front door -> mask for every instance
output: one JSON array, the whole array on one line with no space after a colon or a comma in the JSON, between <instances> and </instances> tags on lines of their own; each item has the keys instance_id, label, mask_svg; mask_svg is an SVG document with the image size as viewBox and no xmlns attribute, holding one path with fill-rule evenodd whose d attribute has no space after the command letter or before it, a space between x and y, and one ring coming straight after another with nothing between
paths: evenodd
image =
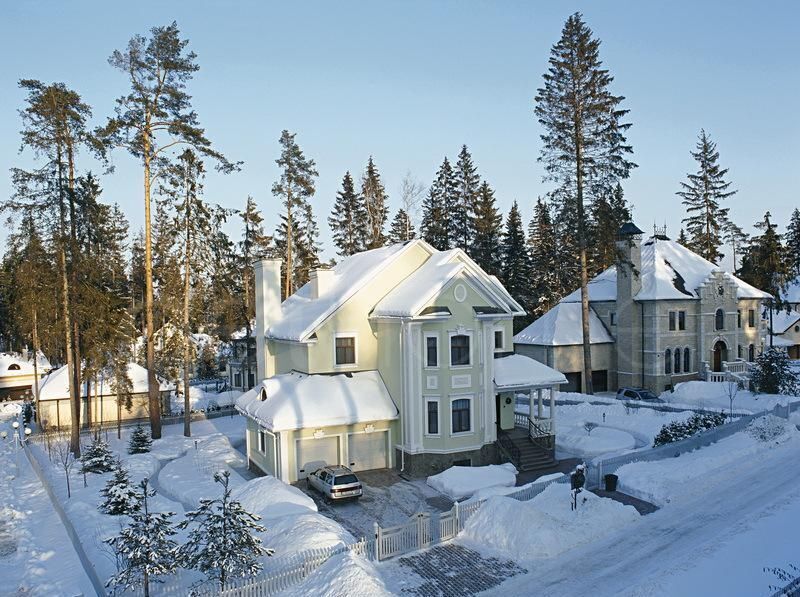
<instances>
[{"instance_id":1,"label":"front door","mask_svg":"<svg viewBox=\"0 0 800 597\"><path fill-rule=\"evenodd\" d=\"M722 371L722 363L727 360L727 348L724 342L719 341L714 345L713 354L713 363L712 365L713 371L718 372Z\"/></svg>"}]
</instances>

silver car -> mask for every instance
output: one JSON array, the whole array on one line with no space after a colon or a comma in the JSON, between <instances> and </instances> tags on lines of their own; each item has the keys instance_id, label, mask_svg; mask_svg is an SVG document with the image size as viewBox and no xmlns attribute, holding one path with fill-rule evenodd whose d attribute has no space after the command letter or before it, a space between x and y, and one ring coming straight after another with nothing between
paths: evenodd
<instances>
[{"instance_id":1,"label":"silver car","mask_svg":"<svg viewBox=\"0 0 800 597\"><path fill-rule=\"evenodd\" d=\"M362 486L358 478L349 468L342 466L326 466L315 471L306 478L309 485L327 497L332 500L337 500L362 497Z\"/></svg>"}]
</instances>

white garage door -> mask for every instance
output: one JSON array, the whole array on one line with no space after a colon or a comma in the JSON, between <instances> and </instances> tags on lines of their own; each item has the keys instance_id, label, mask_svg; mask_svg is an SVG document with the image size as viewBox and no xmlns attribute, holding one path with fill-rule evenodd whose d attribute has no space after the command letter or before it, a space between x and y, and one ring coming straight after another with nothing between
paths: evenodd
<instances>
[{"instance_id":1,"label":"white garage door","mask_svg":"<svg viewBox=\"0 0 800 597\"><path fill-rule=\"evenodd\" d=\"M385 468L388 466L387 457L388 431L379 432L354 434L349 436L349 465L352 470L357 471Z\"/></svg>"},{"instance_id":2,"label":"white garage door","mask_svg":"<svg viewBox=\"0 0 800 597\"><path fill-rule=\"evenodd\" d=\"M296 442L296 461L298 469L298 479L302 479L319 468L326 465L336 465L340 464L339 453L339 437L325 437L318 439L303 439Z\"/></svg>"}]
</instances>

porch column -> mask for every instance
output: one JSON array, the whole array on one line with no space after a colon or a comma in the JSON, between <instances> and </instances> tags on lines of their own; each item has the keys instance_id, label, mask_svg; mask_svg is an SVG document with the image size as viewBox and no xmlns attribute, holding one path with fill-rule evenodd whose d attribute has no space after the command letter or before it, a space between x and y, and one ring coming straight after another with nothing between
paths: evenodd
<instances>
[{"instance_id":1,"label":"porch column","mask_svg":"<svg viewBox=\"0 0 800 597\"><path fill-rule=\"evenodd\" d=\"M555 400L555 395L558 386L551 386L550 391L550 402L549 400L550 407L550 411L551 433L555 434L554 426L555 422L555 415L556 411Z\"/></svg>"},{"instance_id":2,"label":"porch column","mask_svg":"<svg viewBox=\"0 0 800 597\"><path fill-rule=\"evenodd\" d=\"M537 418L542 419L543 417L543 403L542 392L541 388L536 390L537 396Z\"/></svg>"}]
</instances>

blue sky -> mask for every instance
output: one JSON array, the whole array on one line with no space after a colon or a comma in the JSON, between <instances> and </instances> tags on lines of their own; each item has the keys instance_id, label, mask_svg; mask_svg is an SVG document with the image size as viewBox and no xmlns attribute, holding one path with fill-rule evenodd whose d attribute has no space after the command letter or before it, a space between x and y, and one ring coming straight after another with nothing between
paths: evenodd
<instances>
[{"instance_id":1,"label":"blue sky","mask_svg":"<svg viewBox=\"0 0 800 597\"><path fill-rule=\"evenodd\" d=\"M633 126L629 134L639 166L624 186L640 228L667 221L670 235L677 236L683 209L675 193L682 178L696 167L689 155L701 126L713 136L737 193L728 203L734 220L749 229L768 208L782 226L800 199L800 117L797 109L800 92L800 37L796 31L800 5L790 2L454 2L149 2L2 2L0 25L0 197L11 193L8 168L27 163L18 153L20 124L17 112L25 97L15 85L20 77L66 82L92 104L97 125L113 112L114 99L126 91L125 78L106 63L112 50L124 47L131 35L176 20L202 66L190 88L200 120L216 147L232 159L245 161L243 171L227 176L210 173L206 185L206 199L230 207L242 207L248 193L256 198L271 230L277 222L278 203L270 194L281 129L290 129L320 172L314 206L321 227L326 257L333 255L326 219L345 170L359 173L373 154L389 193L393 213L398 206L400 183L407 170L427 185L445 155L454 159L462 143L468 144L481 174L492 186L504 212L516 198L529 220L535 198L547 191L538 162L540 130L531 108L551 48L569 14L579 9L602 42L601 58L615 76L614 91L625 96ZM119 202L136 229L142 224L142 185L139 165L120 151L112 156L117 173L103 178L104 200ZM84 158L83 168L97 167Z\"/></svg>"}]
</instances>

